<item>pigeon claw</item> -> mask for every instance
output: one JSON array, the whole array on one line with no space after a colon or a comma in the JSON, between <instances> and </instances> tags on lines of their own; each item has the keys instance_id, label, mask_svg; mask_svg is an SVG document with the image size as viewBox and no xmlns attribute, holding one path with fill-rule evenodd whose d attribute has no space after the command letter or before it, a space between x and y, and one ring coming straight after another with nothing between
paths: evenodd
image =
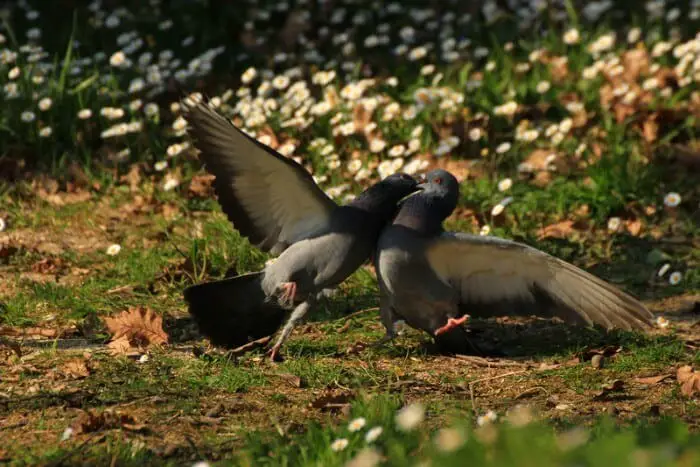
<instances>
[{"instance_id":1,"label":"pigeon claw","mask_svg":"<svg viewBox=\"0 0 700 467\"><path fill-rule=\"evenodd\" d=\"M468 320L469 316L464 314L461 318L448 318L447 324L437 329L434 333L435 336L438 336L464 324Z\"/></svg>"},{"instance_id":2,"label":"pigeon claw","mask_svg":"<svg viewBox=\"0 0 700 467\"><path fill-rule=\"evenodd\" d=\"M279 298L280 303L284 305L290 306L294 304L297 288L297 284L294 282L282 282L279 287L283 292Z\"/></svg>"},{"instance_id":3,"label":"pigeon claw","mask_svg":"<svg viewBox=\"0 0 700 467\"><path fill-rule=\"evenodd\" d=\"M279 352L280 347L276 345L275 344L267 353L270 362L275 363L281 362L284 360Z\"/></svg>"}]
</instances>

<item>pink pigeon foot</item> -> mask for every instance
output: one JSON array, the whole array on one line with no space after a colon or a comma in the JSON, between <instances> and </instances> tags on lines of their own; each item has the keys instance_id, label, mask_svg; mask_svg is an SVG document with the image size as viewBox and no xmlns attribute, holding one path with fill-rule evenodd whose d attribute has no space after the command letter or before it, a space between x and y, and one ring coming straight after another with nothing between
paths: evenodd
<instances>
[{"instance_id":1,"label":"pink pigeon foot","mask_svg":"<svg viewBox=\"0 0 700 467\"><path fill-rule=\"evenodd\" d=\"M437 329L434 333L435 337L449 331L450 330L460 326L468 320L469 316L464 314L461 318L448 318L447 324Z\"/></svg>"},{"instance_id":2,"label":"pink pigeon foot","mask_svg":"<svg viewBox=\"0 0 700 467\"><path fill-rule=\"evenodd\" d=\"M281 304L285 304L289 306L293 305L295 299L297 288L297 284L294 282L284 282L279 286L283 291L279 298Z\"/></svg>"}]
</instances>

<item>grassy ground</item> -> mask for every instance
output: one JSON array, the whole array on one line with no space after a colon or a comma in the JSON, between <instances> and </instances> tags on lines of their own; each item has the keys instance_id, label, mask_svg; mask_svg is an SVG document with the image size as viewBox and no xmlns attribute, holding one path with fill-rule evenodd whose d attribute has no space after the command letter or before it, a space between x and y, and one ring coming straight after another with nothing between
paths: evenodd
<instances>
[{"instance_id":1,"label":"grassy ground","mask_svg":"<svg viewBox=\"0 0 700 467\"><path fill-rule=\"evenodd\" d=\"M700 212L698 119L700 115L700 4L675 2L604 6L605 2L569 2L543 9L522 1L516 15L488 2L484 10L439 1L415 7L377 2L260 2L263 6L211 1L195 2L31 2L2 11L0 54L0 273L0 463L56 465L185 465L200 461L247 465L345 465L405 464L438 465L601 465L698 465L698 391L677 381L678 367L699 364ZM219 110L271 146L301 161L339 202L397 169L415 173L439 166L453 171L463 183L460 207L447 222L452 229L493 234L523 241L583 267L639 296L663 320L647 335L576 329L537 319L472 321L472 338L486 356L436 355L426 336L409 329L392 347L370 347L382 334L374 273L368 266L359 270L294 334L285 350L286 362L274 365L263 359L263 348L232 356L211 348L188 320L181 292L191 283L259 269L269 258L238 236L222 214L184 133L176 101L195 89L219 100ZM147 307L162 317L169 344L113 356L104 319L132 307Z\"/></svg>"}]
</instances>

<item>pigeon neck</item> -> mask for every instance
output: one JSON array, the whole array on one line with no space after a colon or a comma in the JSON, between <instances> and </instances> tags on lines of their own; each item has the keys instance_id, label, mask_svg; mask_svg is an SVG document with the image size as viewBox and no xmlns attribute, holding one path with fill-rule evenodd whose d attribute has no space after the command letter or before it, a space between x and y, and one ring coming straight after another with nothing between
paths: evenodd
<instances>
[{"instance_id":1,"label":"pigeon neck","mask_svg":"<svg viewBox=\"0 0 700 467\"><path fill-rule=\"evenodd\" d=\"M386 219L394 214L396 207L396 201L381 193L372 192L371 189L359 194L349 205L357 209L364 211L381 219Z\"/></svg>"},{"instance_id":2,"label":"pigeon neck","mask_svg":"<svg viewBox=\"0 0 700 467\"><path fill-rule=\"evenodd\" d=\"M418 194L407 199L402 205L393 223L395 225L400 225L415 231L422 235L429 236L436 235L443 232L442 223L445 217L442 214L442 210L435 202L434 198L429 197Z\"/></svg>"}]
</instances>

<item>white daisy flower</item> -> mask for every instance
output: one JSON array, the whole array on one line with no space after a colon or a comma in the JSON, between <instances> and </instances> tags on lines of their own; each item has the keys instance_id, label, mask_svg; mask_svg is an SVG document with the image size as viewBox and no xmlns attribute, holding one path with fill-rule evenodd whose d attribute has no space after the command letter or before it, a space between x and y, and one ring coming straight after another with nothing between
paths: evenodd
<instances>
[{"instance_id":1,"label":"white daisy flower","mask_svg":"<svg viewBox=\"0 0 700 467\"><path fill-rule=\"evenodd\" d=\"M485 414L478 417L477 418L477 425L479 426L483 426L492 423L496 421L498 417L496 413L494 411L490 410Z\"/></svg>"},{"instance_id":2,"label":"white daisy flower","mask_svg":"<svg viewBox=\"0 0 700 467\"><path fill-rule=\"evenodd\" d=\"M47 97L40 99L38 103L38 108L42 111L48 111L51 107L53 103L51 98Z\"/></svg>"},{"instance_id":3,"label":"white daisy flower","mask_svg":"<svg viewBox=\"0 0 700 467\"><path fill-rule=\"evenodd\" d=\"M506 178L498 182L498 189L500 192L504 192L510 189L511 188L513 183L511 178Z\"/></svg>"},{"instance_id":4,"label":"white daisy flower","mask_svg":"<svg viewBox=\"0 0 700 467\"><path fill-rule=\"evenodd\" d=\"M109 256L115 256L120 253L122 247L118 244L112 244L107 248L106 253Z\"/></svg>"},{"instance_id":5,"label":"white daisy flower","mask_svg":"<svg viewBox=\"0 0 700 467\"><path fill-rule=\"evenodd\" d=\"M371 443L377 440L382 433L384 429L380 426L376 426L368 430L365 436L365 440L367 443Z\"/></svg>"},{"instance_id":6,"label":"white daisy flower","mask_svg":"<svg viewBox=\"0 0 700 467\"><path fill-rule=\"evenodd\" d=\"M348 440L344 438L340 438L335 440L331 443L331 449L336 452L338 452L342 451L347 448L349 444Z\"/></svg>"},{"instance_id":7,"label":"white daisy flower","mask_svg":"<svg viewBox=\"0 0 700 467\"><path fill-rule=\"evenodd\" d=\"M678 271L674 271L669 277L669 281L668 279L670 285L677 285L682 281L683 277L682 273Z\"/></svg>"},{"instance_id":8,"label":"white daisy flower","mask_svg":"<svg viewBox=\"0 0 700 467\"><path fill-rule=\"evenodd\" d=\"M551 87L551 83L548 81L541 81L537 84L536 89L536 91L541 94L546 93Z\"/></svg>"},{"instance_id":9,"label":"white daisy flower","mask_svg":"<svg viewBox=\"0 0 700 467\"><path fill-rule=\"evenodd\" d=\"M507 152L511 149L512 145L508 142L504 142L497 146L496 151L499 154L503 154Z\"/></svg>"},{"instance_id":10,"label":"white daisy flower","mask_svg":"<svg viewBox=\"0 0 700 467\"><path fill-rule=\"evenodd\" d=\"M664 202L665 206L672 208L676 207L680 204L682 200L680 195L676 192L672 192L667 194L664 198Z\"/></svg>"},{"instance_id":11,"label":"white daisy flower","mask_svg":"<svg viewBox=\"0 0 700 467\"><path fill-rule=\"evenodd\" d=\"M661 267L657 273L657 277L661 278L662 277L666 274L671 267L671 266L668 262Z\"/></svg>"},{"instance_id":12,"label":"white daisy flower","mask_svg":"<svg viewBox=\"0 0 700 467\"><path fill-rule=\"evenodd\" d=\"M607 225L607 229L611 232L615 232L619 230L621 223L621 219L618 217L611 217L608 221Z\"/></svg>"},{"instance_id":13,"label":"white daisy flower","mask_svg":"<svg viewBox=\"0 0 700 467\"><path fill-rule=\"evenodd\" d=\"M360 417L351 421L348 425L348 430L351 432L356 432L362 429L366 424L366 419L362 417Z\"/></svg>"},{"instance_id":14,"label":"white daisy flower","mask_svg":"<svg viewBox=\"0 0 700 467\"><path fill-rule=\"evenodd\" d=\"M670 324L668 320L661 316L660 316L656 318L655 322L656 326L662 329L667 328L669 325Z\"/></svg>"},{"instance_id":15,"label":"white daisy flower","mask_svg":"<svg viewBox=\"0 0 700 467\"><path fill-rule=\"evenodd\" d=\"M92 114L92 110L88 108L85 108L78 111L77 116L79 119L84 120L91 118Z\"/></svg>"},{"instance_id":16,"label":"white daisy flower","mask_svg":"<svg viewBox=\"0 0 700 467\"><path fill-rule=\"evenodd\" d=\"M574 28L572 28L568 30L564 33L563 40L567 45L572 45L578 43L580 40L580 34L578 30Z\"/></svg>"},{"instance_id":17,"label":"white daisy flower","mask_svg":"<svg viewBox=\"0 0 700 467\"><path fill-rule=\"evenodd\" d=\"M403 431L410 431L416 428L421 424L425 417L425 409L420 403L414 403L399 410L395 418L396 423L399 429Z\"/></svg>"},{"instance_id":18,"label":"white daisy flower","mask_svg":"<svg viewBox=\"0 0 700 467\"><path fill-rule=\"evenodd\" d=\"M23 122L28 123L32 122L35 120L36 116L34 112L30 111L25 111L21 113L20 118Z\"/></svg>"}]
</instances>

